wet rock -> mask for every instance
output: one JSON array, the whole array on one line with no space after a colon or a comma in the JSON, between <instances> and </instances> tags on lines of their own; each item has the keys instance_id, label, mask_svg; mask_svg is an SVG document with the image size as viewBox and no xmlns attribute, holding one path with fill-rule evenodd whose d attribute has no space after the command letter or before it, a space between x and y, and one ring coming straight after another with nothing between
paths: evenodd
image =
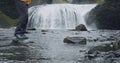
<instances>
[{"instance_id":1,"label":"wet rock","mask_svg":"<svg viewBox=\"0 0 120 63\"><path fill-rule=\"evenodd\" d=\"M120 59L120 40L118 40L117 42L112 42L107 44L98 45L98 46L96 46L90 49L86 54L85 58L87 57L88 59L91 60L91 59L95 59L95 58L103 58L103 59L106 59L104 60L105 62L106 60L108 61L112 59L114 59L113 61L118 61ZM110 62L111 62L111 61Z\"/></svg>"},{"instance_id":2,"label":"wet rock","mask_svg":"<svg viewBox=\"0 0 120 63\"><path fill-rule=\"evenodd\" d=\"M116 41L118 42L113 42L109 43L96 46L91 48L88 52L88 54L92 54L96 52L96 51L105 52L115 51L120 49L120 40Z\"/></svg>"},{"instance_id":3,"label":"wet rock","mask_svg":"<svg viewBox=\"0 0 120 63\"><path fill-rule=\"evenodd\" d=\"M94 53L88 54L84 57L86 57L91 60L92 59L99 58L99 57L103 58L107 60L114 59L119 59L120 57L120 48L119 50L106 52L95 51Z\"/></svg>"},{"instance_id":4,"label":"wet rock","mask_svg":"<svg viewBox=\"0 0 120 63\"><path fill-rule=\"evenodd\" d=\"M100 51L96 51L93 53L89 53L84 57L89 57L87 58L92 59L98 57L100 55ZM102 56L102 55L101 54L101 56Z\"/></svg>"},{"instance_id":5,"label":"wet rock","mask_svg":"<svg viewBox=\"0 0 120 63\"><path fill-rule=\"evenodd\" d=\"M84 24L82 24L78 25L75 29L75 30L80 31L87 31L87 29Z\"/></svg>"},{"instance_id":6,"label":"wet rock","mask_svg":"<svg viewBox=\"0 0 120 63\"><path fill-rule=\"evenodd\" d=\"M120 40L118 40L115 44L116 48L119 49L120 49Z\"/></svg>"},{"instance_id":7,"label":"wet rock","mask_svg":"<svg viewBox=\"0 0 120 63\"><path fill-rule=\"evenodd\" d=\"M27 28L27 30L37 30L34 28Z\"/></svg>"},{"instance_id":8,"label":"wet rock","mask_svg":"<svg viewBox=\"0 0 120 63\"><path fill-rule=\"evenodd\" d=\"M44 31L42 34L46 34Z\"/></svg>"},{"instance_id":9,"label":"wet rock","mask_svg":"<svg viewBox=\"0 0 120 63\"><path fill-rule=\"evenodd\" d=\"M9 37L2 37L4 38L0 38L0 41L5 41L10 40Z\"/></svg>"},{"instance_id":10,"label":"wet rock","mask_svg":"<svg viewBox=\"0 0 120 63\"><path fill-rule=\"evenodd\" d=\"M67 37L65 38L64 39L64 43L68 43L75 44L86 44L87 42L86 38L82 37Z\"/></svg>"},{"instance_id":11,"label":"wet rock","mask_svg":"<svg viewBox=\"0 0 120 63\"><path fill-rule=\"evenodd\" d=\"M106 52L118 50L118 46L117 45L116 46L117 42L110 42L112 43L103 44L93 47L88 51L89 54L94 53L96 51Z\"/></svg>"},{"instance_id":12,"label":"wet rock","mask_svg":"<svg viewBox=\"0 0 120 63\"><path fill-rule=\"evenodd\" d=\"M48 30L41 30L41 32L48 32Z\"/></svg>"},{"instance_id":13,"label":"wet rock","mask_svg":"<svg viewBox=\"0 0 120 63\"><path fill-rule=\"evenodd\" d=\"M95 42L99 40L98 38L97 38L92 40Z\"/></svg>"},{"instance_id":14,"label":"wet rock","mask_svg":"<svg viewBox=\"0 0 120 63\"><path fill-rule=\"evenodd\" d=\"M108 37L106 39L107 41L111 41L117 39L113 36Z\"/></svg>"}]
</instances>

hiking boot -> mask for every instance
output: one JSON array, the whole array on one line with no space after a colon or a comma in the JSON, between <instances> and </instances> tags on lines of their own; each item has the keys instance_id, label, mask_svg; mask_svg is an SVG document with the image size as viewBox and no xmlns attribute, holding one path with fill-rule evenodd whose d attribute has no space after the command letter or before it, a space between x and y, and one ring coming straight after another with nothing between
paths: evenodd
<instances>
[{"instance_id":1,"label":"hiking boot","mask_svg":"<svg viewBox=\"0 0 120 63\"><path fill-rule=\"evenodd\" d=\"M23 34L15 34L15 36L17 39L24 40L29 38L27 37Z\"/></svg>"}]
</instances>

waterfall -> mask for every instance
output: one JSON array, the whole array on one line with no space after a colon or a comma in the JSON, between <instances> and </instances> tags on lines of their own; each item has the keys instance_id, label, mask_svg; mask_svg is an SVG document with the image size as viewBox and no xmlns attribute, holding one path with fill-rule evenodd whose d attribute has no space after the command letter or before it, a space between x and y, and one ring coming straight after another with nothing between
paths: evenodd
<instances>
[{"instance_id":1,"label":"waterfall","mask_svg":"<svg viewBox=\"0 0 120 63\"><path fill-rule=\"evenodd\" d=\"M90 10L96 6L96 4L84 4L80 5L76 4L48 4L46 5L42 5L34 6L30 8L29 9L29 20L28 27L30 27L38 29L74 29L77 25L81 24L85 24L83 25L87 26L85 22L84 17Z\"/></svg>"}]
</instances>

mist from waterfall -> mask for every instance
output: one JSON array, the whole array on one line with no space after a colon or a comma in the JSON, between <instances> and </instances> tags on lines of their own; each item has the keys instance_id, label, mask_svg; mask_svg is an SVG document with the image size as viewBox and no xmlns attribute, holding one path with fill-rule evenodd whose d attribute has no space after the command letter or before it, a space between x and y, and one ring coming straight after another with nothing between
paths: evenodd
<instances>
[{"instance_id":1,"label":"mist from waterfall","mask_svg":"<svg viewBox=\"0 0 120 63\"><path fill-rule=\"evenodd\" d=\"M85 19L84 18L87 13L97 5L98 4L84 4L80 5L76 4L48 4L46 5L40 5L29 8L29 20L28 27L30 27L38 29L75 29L76 26L80 24L83 24L88 28L85 22Z\"/></svg>"}]
</instances>

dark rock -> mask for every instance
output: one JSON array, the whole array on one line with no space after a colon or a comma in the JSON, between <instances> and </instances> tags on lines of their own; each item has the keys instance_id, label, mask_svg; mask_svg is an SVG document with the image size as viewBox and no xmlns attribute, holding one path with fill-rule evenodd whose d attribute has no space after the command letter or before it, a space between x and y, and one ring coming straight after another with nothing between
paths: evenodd
<instances>
[{"instance_id":1,"label":"dark rock","mask_svg":"<svg viewBox=\"0 0 120 63\"><path fill-rule=\"evenodd\" d=\"M119 19L120 15L120 0L105 0L105 2L96 6L93 10L89 13L88 14L86 17L87 25L92 26L90 25L94 24L98 27L96 28L103 29L114 29L115 30L120 29L119 25L120 23L120 17Z\"/></svg>"},{"instance_id":2,"label":"dark rock","mask_svg":"<svg viewBox=\"0 0 120 63\"><path fill-rule=\"evenodd\" d=\"M116 41L118 42L108 43L110 44L105 44L100 46L100 45L92 48L86 53L85 58L87 58L87 60L94 60L98 58L102 58L102 61L106 61L109 63L113 62L113 61L117 62L118 62L118 61L120 58L120 48L118 48L118 47L120 43L120 41ZM102 63L103 63L104 62L102 62ZM111 60L112 60L112 61L111 61Z\"/></svg>"},{"instance_id":3,"label":"dark rock","mask_svg":"<svg viewBox=\"0 0 120 63\"><path fill-rule=\"evenodd\" d=\"M120 49L120 40L118 40L115 44L117 49Z\"/></svg>"},{"instance_id":4,"label":"dark rock","mask_svg":"<svg viewBox=\"0 0 120 63\"><path fill-rule=\"evenodd\" d=\"M48 32L48 30L41 30L41 32Z\"/></svg>"},{"instance_id":5,"label":"dark rock","mask_svg":"<svg viewBox=\"0 0 120 63\"><path fill-rule=\"evenodd\" d=\"M92 53L88 53L86 57L89 57L87 58L92 59L99 56L100 52L96 50L96 51ZM101 54L101 56L102 56L102 55Z\"/></svg>"},{"instance_id":6,"label":"dark rock","mask_svg":"<svg viewBox=\"0 0 120 63\"><path fill-rule=\"evenodd\" d=\"M64 43L68 43L75 44L86 44L87 42L86 38L82 37L67 37L65 38L64 39Z\"/></svg>"},{"instance_id":7,"label":"dark rock","mask_svg":"<svg viewBox=\"0 0 120 63\"><path fill-rule=\"evenodd\" d=\"M87 30L84 24L82 24L78 25L75 29L75 30L80 31L87 31Z\"/></svg>"},{"instance_id":8,"label":"dark rock","mask_svg":"<svg viewBox=\"0 0 120 63\"><path fill-rule=\"evenodd\" d=\"M97 38L92 40L95 42L99 40L98 38Z\"/></svg>"},{"instance_id":9,"label":"dark rock","mask_svg":"<svg viewBox=\"0 0 120 63\"><path fill-rule=\"evenodd\" d=\"M4 38L0 38L0 41L5 41L10 40L9 37L2 37Z\"/></svg>"},{"instance_id":10,"label":"dark rock","mask_svg":"<svg viewBox=\"0 0 120 63\"><path fill-rule=\"evenodd\" d=\"M46 34L44 31L42 34Z\"/></svg>"},{"instance_id":11,"label":"dark rock","mask_svg":"<svg viewBox=\"0 0 120 63\"><path fill-rule=\"evenodd\" d=\"M110 41L117 39L116 38L112 36L109 37L105 40Z\"/></svg>"},{"instance_id":12,"label":"dark rock","mask_svg":"<svg viewBox=\"0 0 120 63\"><path fill-rule=\"evenodd\" d=\"M113 51L104 52L96 51L90 54L87 54L85 57L89 59L89 60L97 58L104 58L102 59L107 60L116 59L113 61L117 61L115 60L120 58L120 48L119 50Z\"/></svg>"},{"instance_id":13,"label":"dark rock","mask_svg":"<svg viewBox=\"0 0 120 63\"><path fill-rule=\"evenodd\" d=\"M36 28L27 28L27 30L36 30Z\"/></svg>"},{"instance_id":14,"label":"dark rock","mask_svg":"<svg viewBox=\"0 0 120 63\"><path fill-rule=\"evenodd\" d=\"M111 43L99 45L91 48L88 52L90 54L95 52L96 51L104 52L115 51L120 49L118 45L118 42L111 42Z\"/></svg>"},{"instance_id":15,"label":"dark rock","mask_svg":"<svg viewBox=\"0 0 120 63\"><path fill-rule=\"evenodd\" d=\"M96 51L105 52L115 51L120 50L120 40L116 41L118 42L113 42L106 44L99 45L92 48L88 51L88 54L92 54L96 52ZM118 55L117 54L117 56L118 56Z\"/></svg>"},{"instance_id":16,"label":"dark rock","mask_svg":"<svg viewBox=\"0 0 120 63\"><path fill-rule=\"evenodd\" d=\"M38 5L47 4L52 4L53 0L30 0L32 1L30 5L29 6L29 7Z\"/></svg>"}]
</instances>

